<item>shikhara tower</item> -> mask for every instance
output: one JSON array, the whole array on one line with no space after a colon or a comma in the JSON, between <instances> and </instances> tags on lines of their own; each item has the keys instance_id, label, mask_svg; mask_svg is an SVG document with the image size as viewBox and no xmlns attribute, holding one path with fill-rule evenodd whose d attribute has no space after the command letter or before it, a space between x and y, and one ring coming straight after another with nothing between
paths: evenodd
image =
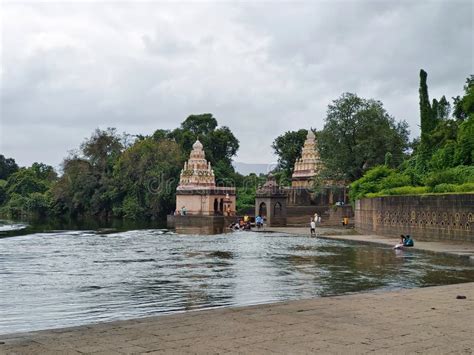
<instances>
[{"instance_id":1,"label":"shikhara tower","mask_svg":"<svg viewBox=\"0 0 474 355\"><path fill-rule=\"evenodd\" d=\"M177 190L183 190L201 188L212 188L216 186L214 172L211 168L211 163L205 159L205 154L202 143L198 139L194 144L189 159L185 163L180 175L180 182Z\"/></svg>"},{"instance_id":2,"label":"shikhara tower","mask_svg":"<svg viewBox=\"0 0 474 355\"><path fill-rule=\"evenodd\" d=\"M315 176L319 175L322 169L322 164L319 153L316 138L312 130L309 130L301 153L301 158L296 160L292 177L292 187L299 188L308 188L312 187L312 182Z\"/></svg>"},{"instance_id":3,"label":"shikhara tower","mask_svg":"<svg viewBox=\"0 0 474 355\"><path fill-rule=\"evenodd\" d=\"M189 215L217 216L221 215L231 216L235 214L236 203L235 188L216 186L215 176L210 163L206 160L203 145L198 139L194 144L189 158L185 163L180 175L180 182L176 194L176 207L178 211L184 207Z\"/></svg>"}]
</instances>

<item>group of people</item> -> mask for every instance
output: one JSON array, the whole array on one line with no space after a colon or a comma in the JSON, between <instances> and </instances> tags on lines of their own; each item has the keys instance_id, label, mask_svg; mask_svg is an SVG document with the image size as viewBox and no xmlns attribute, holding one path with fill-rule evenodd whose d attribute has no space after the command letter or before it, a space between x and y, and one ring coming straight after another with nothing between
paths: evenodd
<instances>
[{"instance_id":1,"label":"group of people","mask_svg":"<svg viewBox=\"0 0 474 355\"><path fill-rule=\"evenodd\" d=\"M185 216L187 214L187 210L185 206L182 206L180 210L177 209L174 213L174 215L178 215Z\"/></svg>"},{"instance_id":2,"label":"group of people","mask_svg":"<svg viewBox=\"0 0 474 355\"><path fill-rule=\"evenodd\" d=\"M231 223L229 226L230 229L235 231L240 230L251 230L252 225L251 224L250 218L248 215L244 215L244 217L239 219L235 222ZM264 218L259 215L258 214L255 218L255 226L259 229L263 227L264 223Z\"/></svg>"},{"instance_id":3,"label":"group of people","mask_svg":"<svg viewBox=\"0 0 474 355\"><path fill-rule=\"evenodd\" d=\"M229 226L230 229L235 231L240 230L251 230L251 225L250 218L248 215L244 215L244 217L239 219L235 222L231 223Z\"/></svg>"}]
</instances>

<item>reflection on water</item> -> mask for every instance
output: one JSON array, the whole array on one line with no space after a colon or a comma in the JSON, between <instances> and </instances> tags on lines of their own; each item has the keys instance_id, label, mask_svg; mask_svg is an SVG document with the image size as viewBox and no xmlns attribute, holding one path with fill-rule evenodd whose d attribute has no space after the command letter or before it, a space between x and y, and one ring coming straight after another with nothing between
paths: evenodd
<instances>
[{"instance_id":1,"label":"reflection on water","mask_svg":"<svg viewBox=\"0 0 474 355\"><path fill-rule=\"evenodd\" d=\"M0 239L0 333L16 332L154 315L162 313L223 306L245 305L341 294L360 291L414 287L474 281L474 266L457 259L410 252L396 254L393 249L303 237L290 237L286 235L246 232L212 235L182 234L160 229L135 230L119 232L103 229L99 231L90 230L32 233L16 237Z\"/></svg>"}]
</instances>

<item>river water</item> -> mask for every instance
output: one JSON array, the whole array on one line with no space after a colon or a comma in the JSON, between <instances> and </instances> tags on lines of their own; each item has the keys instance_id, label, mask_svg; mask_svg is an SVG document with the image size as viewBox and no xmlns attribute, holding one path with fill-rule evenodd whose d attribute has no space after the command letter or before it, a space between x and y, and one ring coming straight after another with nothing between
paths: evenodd
<instances>
[{"instance_id":1,"label":"river water","mask_svg":"<svg viewBox=\"0 0 474 355\"><path fill-rule=\"evenodd\" d=\"M273 233L242 232L212 235L181 234L163 229L151 229L114 232L109 230L84 230L32 232L18 224L19 236L0 238L0 334L69 326L223 306L239 306L367 291L417 287L474 281L474 265L459 259L406 251L395 251L389 248Z\"/></svg>"}]
</instances>

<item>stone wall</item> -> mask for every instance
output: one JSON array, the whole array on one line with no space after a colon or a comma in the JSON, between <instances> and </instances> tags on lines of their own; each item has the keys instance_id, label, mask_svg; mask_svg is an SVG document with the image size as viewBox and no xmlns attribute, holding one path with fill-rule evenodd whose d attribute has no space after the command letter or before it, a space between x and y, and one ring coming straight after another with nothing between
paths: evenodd
<instances>
[{"instance_id":1,"label":"stone wall","mask_svg":"<svg viewBox=\"0 0 474 355\"><path fill-rule=\"evenodd\" d=\"M309 225L311 218L313 218L316 212L321 217L321 225L329 227L337 226L341 226L343 217L349 218L351 225L353 222L353 211L351 205L347 205L343 206L287 206L287 225L292 226L304 226Z\"/></svg>"},{"instance_id":2,"label":"stone wall","mask_svg":"<svg viewBox=\"0 0 474 355\"><path fill-rule=\"evenodd\" d=\"M443 195L397 196L391 196L358 200L355 206L355 227L359 232L397 237L401 234L409 234L419 240L453 240L474 242L474 194L449 194Z\"/></svg>"}]
</instances>

